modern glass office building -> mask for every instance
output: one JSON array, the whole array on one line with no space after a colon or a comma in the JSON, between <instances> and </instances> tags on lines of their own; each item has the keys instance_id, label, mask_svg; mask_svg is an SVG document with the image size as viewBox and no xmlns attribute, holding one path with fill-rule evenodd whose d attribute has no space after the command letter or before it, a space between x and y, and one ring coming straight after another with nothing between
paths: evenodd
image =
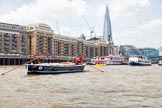
<instances>
[{"instance_id":1,"label":"modern glass office building","mask_svg":"<svg viewBox=\"0 0 162 108\"><path fill-rule=\"evenodd\" d=\"M152 57L158 57L159 55L159 51L157 49L153 48L141 48L138 50L140 50L143 56Z\"/></svg>"},{"instance_id":2,"label":"modern glass office building","mask_svg":"<svg viewBox=\"0 0 162 108\"><path fill-rule=\"evenodd\" d=\"M119 48L119 54L123 56L128 57L135 55L141 55L141 54L140 50L135 47L131 45L121 45Z\"/></svg>"},{"instance_id":3,"label":"modern glass office building","mask_svg":"<svg viewBox=\"0 0 162 108\"><path fill-rule=\"evenodd\" d=\"M106 8L104 23L103 34L103 39L107 41L109 45L110 44L113 44L112 33L111 26L111 22L109 13L109 9L107 5Z\"/></svg>"}]
</instances>

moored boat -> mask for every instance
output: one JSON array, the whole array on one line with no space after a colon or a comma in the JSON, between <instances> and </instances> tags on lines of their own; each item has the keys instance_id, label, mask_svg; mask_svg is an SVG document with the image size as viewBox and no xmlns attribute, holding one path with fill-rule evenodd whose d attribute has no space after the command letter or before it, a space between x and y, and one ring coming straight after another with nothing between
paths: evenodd
<instances>
[{"instance_id":1,"label":"moored boat","mask_svg":"<svg viewBox=\"0 0 162 108\"><path fill-rule=\"evenodd\" d=\"M160 66L162 66L162 60L160 60L158 64Z\"/></svg>"},{"instance_id":2,"label":"moored boat","mask_svg":"<svg viewBox=\"0 0 162 108\"><path fill-rule=\"evenodd\" d=\"M137 55L129 57L129 65L136 66L148 66L152 65L151 62L152 61L148 58L143 56Z\"/></svg>"},{"instance_id":3,"label":"moored boat","mask_svg":"<svg viewBox=\"0 0 162 108\"><path fill-rule=\"evenodd\" d=\"M85 65L79 64L77 65L74 63L69 62L71 63L48 63L32 64L27 64L26 66L27 70L27 74L52 74L63 73L78 72L83 72L84 70Z\"/></svg>"},{"instance_id":4,"label":"moored boat","mask_svg":"<svg viewBox=\"0 0 162 108\"><path fill-rule=\"evenodd\" d=\"M96 64L96 66L106 66L106 64Z\"/></svg>"},{"instance_id":5,"label":"moored boat","mask_svg":"<svg viewBox=\"0 0 162 108\"><path fill-rule=\"evenodd\" d=\"M121 56L116 56L112 55L114 56L110 55L108 56L99 56L92 58L90 62L88 63L92 65L100 64L113 65L119 65L125 64L129 63L125 60L127 59Z\"/></svg>"}]
</instances>

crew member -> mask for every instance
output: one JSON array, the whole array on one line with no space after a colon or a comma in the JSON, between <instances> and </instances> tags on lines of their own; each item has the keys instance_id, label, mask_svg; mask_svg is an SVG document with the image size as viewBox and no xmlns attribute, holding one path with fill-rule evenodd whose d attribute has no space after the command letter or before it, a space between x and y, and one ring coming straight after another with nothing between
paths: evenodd
<instances>
[{"instance_id":1,"label":"crew member","mask_svg":"<svg viewBox=\"0 0 162 108\"><path fill-rule=\"evenodd\" d=\"M82 63L83 58L80 54L78 57L75 57L73 58L73 62L77 65Z\"/></svg>"},{"instance_id":2,"label":"crew member","mask_svg":"<svg viewBox=\"0 0 162 108\"><path fill-rule=\"evenodd\" d=\"M83 56L81 54L79 57L80 62L81 61L83 60Z\"/></svg>"},{"instance_id":3,"label":"crew member","mask_svg":"<svg viewBox=\"0 0 162 108\"><path fill-rule=\"evenodd\" d=\"M40 62L41 56L37 55L39 56L36 56L36 61L37 59L38 63L42 63Z\"/></svg>"},{"instance_id":4,"label":"crew member","mask_svg":"<svg viewBox=\"0 0 162 108\"><path fill-rule=\"evenodd\" d=\"M72 62L75 63L76 63L76 58L78 57L74 57Z\"/></svg>"}]
</instances>

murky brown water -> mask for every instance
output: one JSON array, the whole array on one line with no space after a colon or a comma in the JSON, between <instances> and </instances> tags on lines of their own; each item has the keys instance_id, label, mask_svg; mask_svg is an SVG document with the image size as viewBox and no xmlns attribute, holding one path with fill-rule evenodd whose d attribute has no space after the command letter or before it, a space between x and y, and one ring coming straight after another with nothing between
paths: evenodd
<instances>
[{"instance_id":1,"label":"murky brown water","mask_svg":"<svg viewBox=\"0 0 162 108\"><path fill-rule=\"evenodd\" d=\"M91 70L87 72L62 74L52 75L26 75L25 67L21 67L5 75L0 75L0 108L141 108L145 107L150 108L162 108L162 66L155 65L143 67L134 67L126 65L118 65L114 66L110 66L96 67L105 71L104 73L100 72L94 68L90 66L86 66L86 70ZM14 68L10 66L0 66L0 74Z\"/></svg>"}]
</instances>

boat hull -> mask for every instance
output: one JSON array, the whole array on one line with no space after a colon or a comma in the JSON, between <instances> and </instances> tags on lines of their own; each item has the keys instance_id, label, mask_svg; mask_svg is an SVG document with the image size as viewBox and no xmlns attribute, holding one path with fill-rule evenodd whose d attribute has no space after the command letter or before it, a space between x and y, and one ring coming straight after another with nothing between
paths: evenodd
<instances>
[{"instance_id":1,"label":"boat hull","mask_svg":"<svg viewBox=\"0 0 162 108\"><path fill-rule=\"evenodd\" d=\"M79 72L83 72L84 70L85 65L43 65L35 64L37 65L31 64L31 65L29 64L27 65L26 66L27 70L27 74L51 74L66 73Z\"/></svg>"},{"instance_id":2,"label":"boat hull","mask_svg":"<svg viewBox=\"0 0 162 108\"><path fill-rule=\"evenodd\" d=\"M129 62L129 65L134 66L151 66L153 64L149 63L145 63L133 62Z\"/></svg>"},{"instance_id":3,"label":"boat hull","mask_svg":"<svg viewBox=\"0 0 162 108\"><path fill-rule=\"evenodd\" d=\"M158 64L160 66L162 66L162 60L160 60Z\"/></svg>"},{"instance_id":4,"label":"boat hull","mask_svg":"<svg viewBox=\"0 0 162 108\"><path fill-rule=\"evenodd\" d=\"M144 56L139 55L135 55L130 57L129 58L129 65L136 66L151 66L152 64L150 59Z\"/></svg>"}]
</instances>

